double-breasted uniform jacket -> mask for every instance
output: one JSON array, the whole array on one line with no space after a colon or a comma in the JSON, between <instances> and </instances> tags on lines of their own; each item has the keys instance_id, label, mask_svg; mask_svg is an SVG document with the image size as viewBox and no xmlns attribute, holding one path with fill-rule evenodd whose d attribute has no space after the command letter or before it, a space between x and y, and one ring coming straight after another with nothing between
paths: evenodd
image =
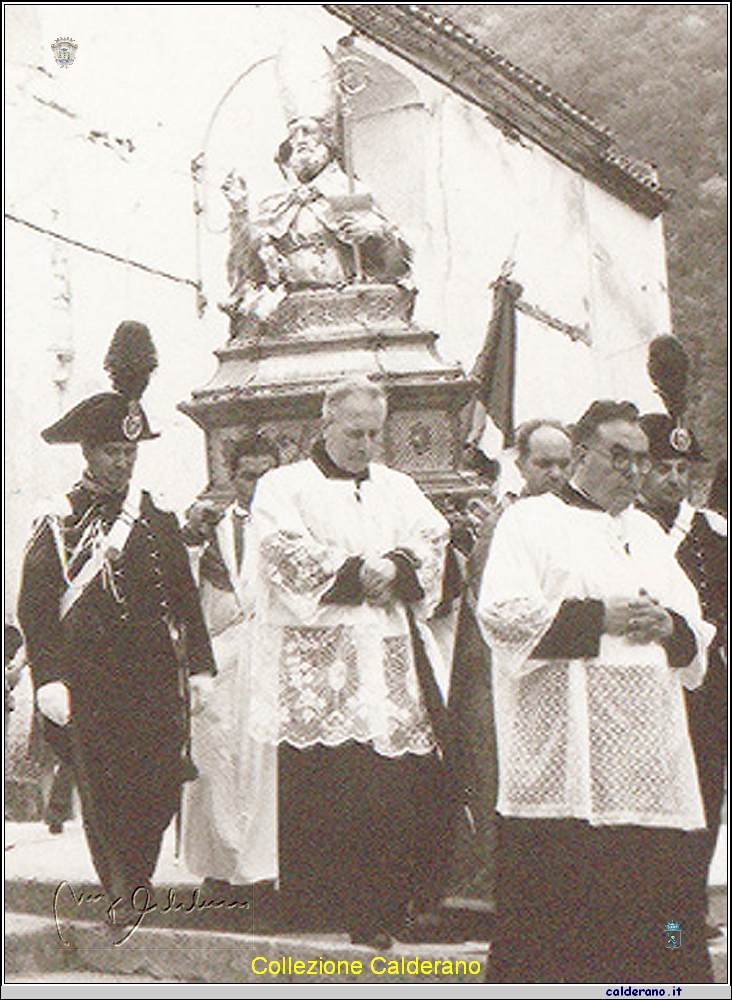
<instances>
[{"instance_id":1,"label":"double-breasted uniform jacket","mask_svg":"<svg viewBox=\"0 0 732 1000\"><path fill-rule=\"evenodd\" d=\"M728 702L727 626L728 616L728 558L727 519L713 510L695 510L685 501L671 519L641 503L640 507L657 520L668 534L678 562L696 589L704 619L715 627L715 634L708 651L707 670L703 684L698 688L686 693L687 712L709 832L704 848L707 864L711 863L720 823L725 794L727 762Z\"/></svg>"},{"instance_id":2,"label":"double-breasted uniform jacket","mask_svg":"<svg viewBox=\"0 0 732 1000\"><path fill-rule=\"evenodd\" d=\"M48 725L50 740L72 762L81 794L84 820L95 864L106 889L115 891L146 882L152 876L163 833L177 807L184 770L182 755L186 737L182 660L189 672L215 672L210 644L175 514L159 510L145 491L133 498L98 494L82 482L67 495L72 509L66 516L48 515L37 527L25 556L18 612L36 688L58 679L69 687L72 718L67 728ZM99 570L83 587L78 584L93 556L93 539L113 539L112 527L123 524L121 549L108 548Z\"/></svg>"},{"instance_id":3,"label":"double-breasted uniform jacket","mask_svg":"<svg viewBox=\"0 0 732 1000\"><path fill-rule=\"evenodd\" d=\"M715 625L718 631L712 647L727 645L728 584L727 561L728 551L726 518L709 511L699 510L694 513L690 529L681 542L677 551L678 561L697 590L705 619Z\"/></svg>"}]
</instances>

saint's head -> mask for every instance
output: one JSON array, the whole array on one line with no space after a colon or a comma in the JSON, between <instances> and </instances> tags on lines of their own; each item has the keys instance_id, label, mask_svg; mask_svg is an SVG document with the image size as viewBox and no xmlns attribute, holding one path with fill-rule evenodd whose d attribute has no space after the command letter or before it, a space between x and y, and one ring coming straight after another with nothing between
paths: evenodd
<instances>
[{"instance_id":1,"label":"saint's head","mask_svg":"<svg viewBox=\"0 0 732 1000\"><path fill-rule=\"evenodd\" d=\"M284 173L290 172L299 183L306 184L314 180L335 157L335 148L331 130L323 119L313 117L301 116L290 121L288 125L288 137L279 147L276 161Z\"/></svg>"}]
</instances>

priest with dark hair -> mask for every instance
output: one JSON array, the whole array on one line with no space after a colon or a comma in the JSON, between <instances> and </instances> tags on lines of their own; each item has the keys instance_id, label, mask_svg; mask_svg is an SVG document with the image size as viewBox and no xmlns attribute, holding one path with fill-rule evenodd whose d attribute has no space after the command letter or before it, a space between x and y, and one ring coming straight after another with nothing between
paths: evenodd
<instances>
[{"instance_id":1,"label":"priest with dark hair","mask_svg":"<svg viewBox=\"0 0 732 1000\"><path fill-rule=\"evenodd\" d=\"M711 968L703 934L704 916L692 871L694 840L706 824L686 715L684 691L700 686L711 629L703 621L695 591L676 562L665 534L653 520L634 506L643 476L650 469L649 445L632 402L594 401L574 427L574 472L564 491L519 500L503 514L496 529L478 600L478 618L492 654L499 766L500 840L497 931L489 958L488 981L534 983L661 982L710 983Z\"/></svg>"}]
</instances>

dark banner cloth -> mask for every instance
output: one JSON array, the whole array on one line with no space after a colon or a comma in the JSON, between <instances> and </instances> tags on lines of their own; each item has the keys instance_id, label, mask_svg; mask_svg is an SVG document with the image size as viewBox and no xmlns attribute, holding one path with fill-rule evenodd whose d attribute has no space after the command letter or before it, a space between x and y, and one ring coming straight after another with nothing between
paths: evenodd
<instances>
[{"instance_id":1,"label":"dark banner cloth","mask_svg":"<svg viewBox=\"0 0 732 1000\"><path fill-rule=\"evenodd\" d=\"M515 304L522 292L522 286L501 276L494 284L493 309L484 344L475 361L471 376L478 386L477 397L497 427L503 432L505 445L513 445L514 421L514 398L516 359L516 314Z\"/></svg>"}]
</instances>

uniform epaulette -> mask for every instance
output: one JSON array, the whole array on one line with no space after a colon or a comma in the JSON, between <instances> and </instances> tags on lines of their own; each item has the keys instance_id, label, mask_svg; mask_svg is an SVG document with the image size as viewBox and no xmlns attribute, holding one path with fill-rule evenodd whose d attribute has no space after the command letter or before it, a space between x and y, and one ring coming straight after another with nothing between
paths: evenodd
<instances>
[{"instance_id":1,"label":"uniform epaulette","mask_svg":"<svg viewBox=\"0 0 732 1000\"><path fill-rule=\"evenodd\" d=\"M43 530L46 526L50 526L50 522L54 515L46 514L34 519L32 523L31 532L30 536L25 546L24 553L26 555L36 542L40 536Z\"/></svg>"},{"instance_id":2,"label":"uniform epaulette","mask_svg":"<svg viewBox=\"0 0 732 1000\"><path fill-rule=\"evenodd\" d=\"M26 553L35 543L45 527L49 527L52 531L55 524L59 524L73 511L67 495L61 495L52 502L50 511L47 506L44 511L34 516L31 523L31 533L25 548Z\"/></svg>"}]
</instances>

